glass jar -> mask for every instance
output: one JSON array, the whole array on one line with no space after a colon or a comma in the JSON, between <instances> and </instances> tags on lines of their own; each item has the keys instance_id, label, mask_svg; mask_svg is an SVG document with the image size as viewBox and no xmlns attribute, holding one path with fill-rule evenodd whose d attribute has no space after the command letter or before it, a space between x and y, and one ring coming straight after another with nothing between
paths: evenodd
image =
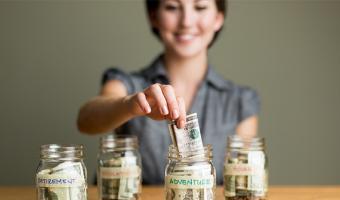
<instances>
[{"instance_id":1,"label":"glass jar","mask_svg":"<svg viewBox=\"0 0 340 200\"><path fill-rule=\"evenodd\" d=\"M39 165L37 169L36 177L37 195L39 200L63 199L64 200L87 200L87 175L86 168L83 162L83 145L65 145L51 144L41 145L41 149L40 160Z\"/></svg>"},{"instance_id":2,"label":"glass jar","mask_svg":"<svg viewBox=\"0 0 340 200\"><path fill-rule=\"evenodd\" d=\"M215 199L216 175L215 169L212 162L212 148L210 145L204 146L204 148L200 150L179 153L176 147L170 144L168 157L169 161L166 167L165 174L166 200L211 200Z\"/></svg>"},{"instance_id":3,"label":"glass jar","mask_svg":"<svg viewBox=\"0 0 340 200\"><path fill-rule=\"evenodd\" d=\"M267 157L265 151L265 143L264 138L259 138L243 139L237 136L230 136L228 137L226 154L224 168L224 190L225 200L236 200L241 199L248 200L264 200L266 199L268 184L268 167Z\"/></svg>"},{"instance_id":4,"label":"glass jar","mask_svg":"<svg viewBox=\"0 0 340 200\"><path fill-rule=\"evenodd\" d=\"M141 188L141 158L138 149L138 141L136 136L122 135L115 135L112 134L101 137L100 142L100 152L98 155L97 181L99 194L99 199L106 200L110 199L111 200L136 200L140 198Z\"/></svg>"}]
</instances>

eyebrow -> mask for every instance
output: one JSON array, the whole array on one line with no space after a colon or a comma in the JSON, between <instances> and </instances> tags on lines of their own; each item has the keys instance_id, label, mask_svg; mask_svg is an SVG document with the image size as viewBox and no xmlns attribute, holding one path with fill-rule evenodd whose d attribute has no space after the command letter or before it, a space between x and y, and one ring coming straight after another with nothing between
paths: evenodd
<instances>
[{"instance_id":1,"label":"eyebrow","mask_svg":"<svg viewBox=\"0 0 340 200\"><path fill-rule=\"evenodd\" d=\"M170 1L179 2L179 0L164 0L164 2Z\"/></svg>"}]
</instances>

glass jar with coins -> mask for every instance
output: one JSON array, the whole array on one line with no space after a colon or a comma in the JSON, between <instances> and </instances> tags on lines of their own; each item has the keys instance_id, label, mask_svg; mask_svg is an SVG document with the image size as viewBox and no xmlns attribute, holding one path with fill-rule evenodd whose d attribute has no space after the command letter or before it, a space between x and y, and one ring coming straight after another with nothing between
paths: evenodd
<instances>
[{"instance_id":1,"label":"glass jar with coins","mask_svg":"<svg viewBox=\"0 0 340 200\"><path fill-rule=\"evenodd\" d=\"M173 145L169 145L169 151L168 158L169 160L165 170L165 178L166 200L213 200L215 197L216 177L216 173L212 161L212 147L209 145L203 147L205 148L192 151L179 152L177 148Z\"/></svg>"},{"instance_id":2,"label":"glass jar with coins","mask_svg":"<svg viewBox=\"0 0 340 200\"><path fill-rule=\"evenodd\" d=\"M136 136L126 135L114 135L112 134L101 137L100 142L100 152L98 156L97 179L99 199L104 200L135 200L140 199L141 187L141 158L138 149L138 141Z\"/></svg>"},{"instance_id":3,"label":"glass jar with coins","mask_svg":"<svg viewBox=\"0 0 340 200\"><path fill-rule=\"evenodd\" d=\"M265 151L265 143L264 138L257 138L259 137L245 139L237 136L230 136L228 137L226 154L224 168L224 192L225 200L264 200L266 199L268 184L268 162L267 157Z\"/></svg>"},{"instance_id":4,"label":"glass jar with coins","mask_svg":"<svg viewBox=\"0 0 340 200\"><path fill-rule=\"evenodd\" d=\"M82 145L65 145L51 144L41 145L41 149L40 160L39 165L37 169L36 177L37 195L39 200L61 199L66 200L87 200L87 177L86 170L85 166L83 162L83 149Z\"/></svg>"}]
</instances>

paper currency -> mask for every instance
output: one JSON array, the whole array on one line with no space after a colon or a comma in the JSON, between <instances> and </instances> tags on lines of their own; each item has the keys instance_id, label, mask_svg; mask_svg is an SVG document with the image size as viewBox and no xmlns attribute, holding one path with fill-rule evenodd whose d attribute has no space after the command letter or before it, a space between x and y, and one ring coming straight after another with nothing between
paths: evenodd
<instances>
[{"instance_id":1,"label":"paper currency","mask_svg":"<svg viewBox=\"0 0 340 200\"><path fill-rule=\"evenodd\" d=\"M215 177L211 174L212 170L211 165L205 163L200 165L184 166L175 166L175 167L170 175L166 176L166 200L213 200L215 192L214 193L215 187Z\"/></svg>"},{"instance_id":2,"label":"paper currency","mask_svg":"<svg viewBox=\"0 0 340 200\"><path fill-rule=\"evenodd\" d=\"M66 161L50 169L45 169L41 171L37 174L37 184L39 191L40 189L38 199L41 200L87 200L86 187L87 189L86 183L85 176L82 164L80 162L76 162Z\"/></svg>"},{"instance_id":3,"label":"paper currency","mask_svg":"<svg viewBox=\"0 0 340 200\"><path fill-rule=\"evenodd\" d=\"M226 160L225 167L224 181L225 189L225 200L265 200L265 194L267 190L265 184L267 180L264 180L265 176L265 165L264 167L265 160L263 152L257 151L251 151L247 152L239 152L237 158Z\"/></svg>"},{"instance_id":4,"label":"paper currency","mask_svg":"<svg viewBox=\"0 0 340 200\"><path fill-rule=\"evenodd\" d=\"M211 162L210 148L204 148L202 140L198 121L197 114L194 113L186 116L186 126L182 129L178 129L174 121L169 122L169 130L174 146L169 148L169 157L170 161L167 167L165 180L166 190L166 200L214 200L216 178L215 177L215 170ZM170 159L174 157L174 161Z\"/></svg>"},{"instance_id":5,"label":"paper currency","mask_svg":"<svg viewBox=\"0 0 340 200\"><path fill-rule=\"evenodd\" d=\"M185 128L181 129L178 129L174 120L169 123L169 129L172 140L179 153L187 152L192 151L199 150L203 149L203 145L199 126L197 114L193 113L194 114L187 115L186 118L186 123Z\"/></svg>"},{"instance_id":6,"label":"paper currency","mask_svg":"<svg viewBox=\"0 0 340 200\"><path fill-rule=\"evenodd\" d=\"M131 156L114 158L106 161L101 168L100 166L98 185L99 183L99 189L101 193L101 199L120 200L138 200L141 189L140 183L141 181L141 170L137 163L137 157Z\"/></svg>"}]
</instances>

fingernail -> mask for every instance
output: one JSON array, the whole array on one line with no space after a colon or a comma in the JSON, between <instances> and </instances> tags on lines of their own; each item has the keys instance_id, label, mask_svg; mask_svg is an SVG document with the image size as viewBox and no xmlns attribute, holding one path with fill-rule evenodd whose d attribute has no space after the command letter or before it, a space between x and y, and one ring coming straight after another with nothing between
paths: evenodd
<instances>
[{"instance_id":1,"label":"fingernail","mask_svg":"<svg viewBox=\"0 0 340 200\"><path fill-rule=\"evenodd\" d=\"M145 113L150 113L151 112L151 108L149 107L145 107L147 108L144 108Z\"/></svg>"},{"instance_id":2,"label":"fingernail","mask_svg":"<svg viewBox=\"0 0 340 200\"><path fill-rule=\"evenodd\" d=\"M184 128L185 126L185 121L184 120L180 120L180 128Z\"/></svg>"},{"instance_id":3,"label":"fingernail","mask_svg":"<svg viewBox=\"0 0 340 200\"><path fill-rule=\"evenodd\" d=\"M162 109L162 114L165 115L169 114L168 113L168 111L167 106L162 106L161 111Z\"/></svg>"},{"instance_id":4,"label":"fingernail","mask_svg":"<svg viewBox=\"0 0 340 200\"><path fill-rule=\"evenodd\" d=\"M175 119L179 117L179 114L177 110L175 108L172 113L172 118Z\"/></svg>"}]
</instances>

